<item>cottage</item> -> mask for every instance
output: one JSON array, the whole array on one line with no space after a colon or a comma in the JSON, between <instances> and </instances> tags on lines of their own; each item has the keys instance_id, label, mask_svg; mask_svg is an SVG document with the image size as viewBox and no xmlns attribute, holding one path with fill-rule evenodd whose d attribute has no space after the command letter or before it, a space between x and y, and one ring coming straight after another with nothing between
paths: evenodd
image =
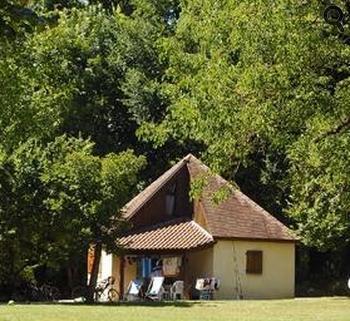
<instances>
[{"instance_id":1,"label":"cottage","mask_svg":"<svg viewBox=\"0 0 350 321\"><path fill-rule=\"evenodd\" d=\"M184 281L186 298L198 298L194 285L197 278L207 278L214 277L220 279L220 287L215 293L215 299L236 299L289 298L294 296L295 252L295 239L288 228L241 192L237 190L233 191L221 201L213 202L213 195L229 185L221 176L209 174L209 168L192 155L188 155L162 175L128 203L124 209L125 218L132 223L132 229L117 241L125 248L123 257L102 253L99 277L102 279L112 275L116 280L117 286L122 294L130 281L136 278L148 277L160 268L169 282L180 279ZM204 185L200 197L191 202L190 193L191 182L202 181Z\"/></svg>"}]
</instances>

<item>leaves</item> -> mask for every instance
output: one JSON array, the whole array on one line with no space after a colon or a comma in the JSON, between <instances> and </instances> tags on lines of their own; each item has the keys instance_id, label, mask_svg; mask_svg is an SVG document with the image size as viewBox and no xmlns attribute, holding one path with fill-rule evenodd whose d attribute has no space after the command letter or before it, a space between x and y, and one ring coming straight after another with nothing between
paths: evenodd
<instances>
[{"instance_id":1,"label":"leaves","mask_svg":"<svg viewBox=\"0 0 350 321\"><path fill-rule=\"evenodd\" d=\"M348 212L347 152L349 148L347 123L349 112L348 70L349 48L335 31L319 17L323 8L318 1L311 1L306 5L284 0L274 2L273 6L265 1L181 1L181 14L174 34L164 38L160 46L162 59L168 63L162 87L162 95L170 101L166 114L158 121L146 121L139 130L139 135L158 146L172 139L182 142L190 138L206 146L203 155L213 170L221 173L231 180L237 180L245 192L282 218L287 214L294 222L305 242L323 248L331 248L349 241L348 221L344 220Z\"/></svg>"},{"instance_id":2,"label":"leaves","mask_svg":"<svg viewBox=\"0 0 350 321\"><path fill-rule=\"evenodd\" d=\"M7 181L5 175L2 181L0 195L2 201L0 205L0 246L6 248L6 243L9 250L3 250L1 255L5 256L11 251L15 254L12 261L15 267L26 266L32 263L43 264L54 267L64 262L72 255L78 256L84 254L89 245L97 240L103 240L108 247L115 250L115 234L111 235L108 231L112 229L117 234L125 225L120 217L120 209L135 190L139 172L145 164L145 159L134 155L132 151L127 151L120 154L111 154L103 158L92 155L93 144L89 141L61 136L54 141L46 145L32 139L23 144L3 162L3 167L7 167L12 179ZM11 268L8 273L16 273ZM7 274L1 274L5 279Z\"/></svg>"}]
</instances>

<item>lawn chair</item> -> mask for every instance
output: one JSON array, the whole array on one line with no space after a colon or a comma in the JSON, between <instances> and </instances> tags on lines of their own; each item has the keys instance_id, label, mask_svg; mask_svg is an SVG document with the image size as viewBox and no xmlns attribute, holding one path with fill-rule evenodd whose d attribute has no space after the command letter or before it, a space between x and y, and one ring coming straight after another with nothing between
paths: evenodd
<instances>
[{"instance_id":1,"label":"lawn chair","mask_svg":"<svg viewBox=\"0 0 350 321\"><path fill-rule=\"evenodd\" d=\"M131 281L130 282L124 297L126 301L136 301L140 299L140 293L143 285L143 281L141 280L136 279Z\"/></svg>"},{"instance_id":2,"label":"lawn chair","mask_svg":"<svg viewBox=\"0 0 350 321\"><path fill-rule=\"evenodd\" d=\"M199 291L199 299L202 300L213 300L214 296L214 291L219 289L220 285L220 280L216 278L203 278L201 279L197 279L195 288Z\"/></svg>"},{"instance_id":3,"label":"lawn chair","mask_svg":"<svg viewBox=\"0 0 350 321\"><path fill-rule=\"evenodd\" d=\"M174 282L170 290L170 295L172 300L183 299L184 295L184 281L181 281L179 280Z\"/></svg>"},{"instance_id":4,"label":"lawn chair","mask_svg":"<svg viewBox=\"0 0 350 321\"><path fill-rule=\"evenodd\" d=\"M147 291L146 294L146 298L151 299L152 301L159 300L157 301L162 300L164 291L163 287L164 277L152 277L152 278Z\"/></svg>"}]
</instances>

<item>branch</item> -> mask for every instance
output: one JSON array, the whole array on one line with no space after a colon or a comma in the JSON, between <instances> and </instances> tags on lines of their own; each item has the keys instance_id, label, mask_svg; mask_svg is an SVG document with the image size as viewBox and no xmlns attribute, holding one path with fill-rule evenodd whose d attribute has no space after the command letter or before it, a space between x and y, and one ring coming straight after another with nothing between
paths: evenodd
<instances>
[{"instance_id":1,"label":"branch","mask_svg":"<svg viewBox=\"0 0 350 321\"><path fill-rule=\"evenodd\" d=\"M350 117L343 122L339 125L331 130L328 131L323 134L314 140L317 144L321 139L327 138L326 137L335 135L340 133L348 127L350 126Z\"/></svg>"}]
</instances>

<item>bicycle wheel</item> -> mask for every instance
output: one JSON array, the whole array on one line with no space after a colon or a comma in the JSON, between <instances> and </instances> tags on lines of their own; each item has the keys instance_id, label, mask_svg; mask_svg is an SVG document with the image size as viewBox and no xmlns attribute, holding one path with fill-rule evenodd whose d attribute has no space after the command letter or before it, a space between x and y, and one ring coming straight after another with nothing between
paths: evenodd
<instances>
[{"instance_id":1,"label":"bicycle wheel","mask_svg":"<svg viewBox=\"0 0 350 321\"><path fill-rule=\"evenodd\" d=\"M31 288L29 294L30 292L30 300L33 301L37 302L41 301L45 301L45 298L43 294L40 290L39 288Z\"/></svg>"},{"instance_id":2,"label":"bicycle wheel","mask_svg":"<svg viewBox=\"0 0 350 321\"><path fill-rule=\"evenodd\" d=\"M39 289L41 293L42 297L42 300L46 301L50 301L50 287L48 286L49 285L43 284Z\"/></svg>"},{"instance_id":3,"label":"bicycle wheel","mask_svg":"<svg viewBox=\"0 0 350 321\"><path fill-rule=\"evenodd\" d=\"M108 298L109 302L117 302L120 298L119 293L116 289L112 288L110 290L109 288L108 294Z\"/></svg>"},{"instance_id":4,"label":"bicycle wheel","mask_svg":"<svg viewBox=\"0 0 350 321\"><path fill-rule=\"evenodd\" d=\"M50 285L44 284L40 287L40 289L42 294L45 301L51 301L58 300L60 296L60 291L55 287Z\"/></svg>"}]
</instances>

